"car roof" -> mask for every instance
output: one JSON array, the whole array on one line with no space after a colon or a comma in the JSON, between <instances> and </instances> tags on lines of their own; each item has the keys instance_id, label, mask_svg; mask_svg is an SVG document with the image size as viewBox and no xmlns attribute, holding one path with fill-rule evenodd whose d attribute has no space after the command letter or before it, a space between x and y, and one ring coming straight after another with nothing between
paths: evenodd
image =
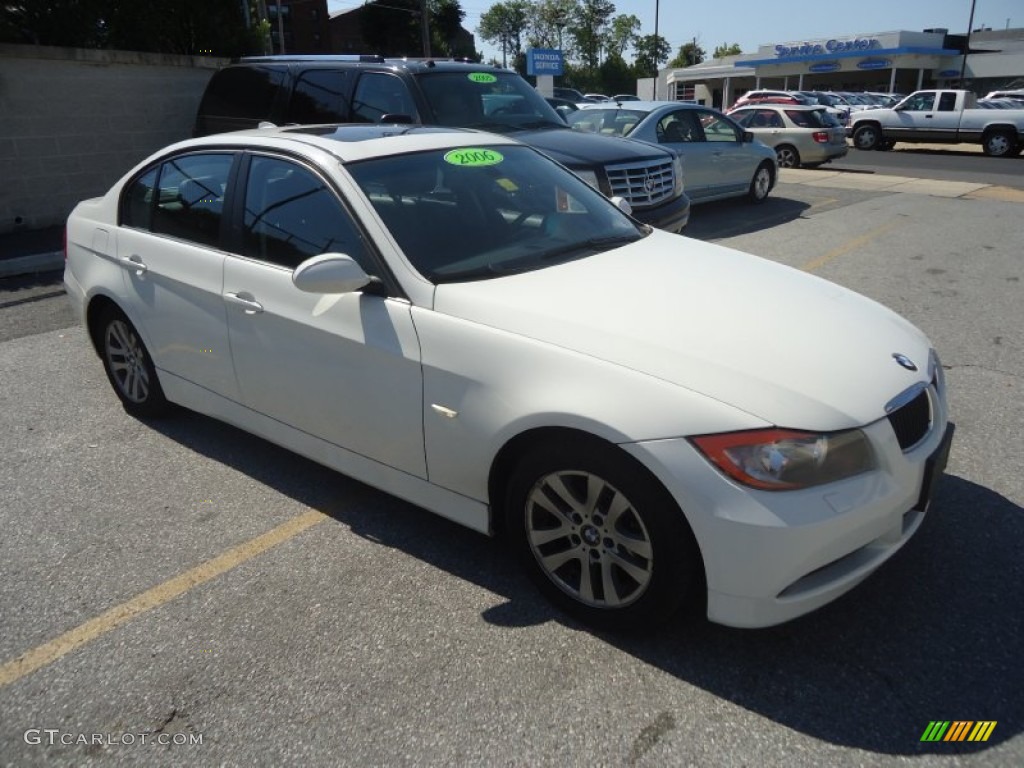
<instances>
[{"instance_id":1,"label":"car roof","mask_svg":"<svg viewBox=\"0 0 1024 768\"><path fill-rule=\"evenodd\" d=\"M502 145L523 146L520 142L499 135L469 129L401 124L325 124L281 127L270 126L227 133L214 134L181 142L168 149L175 151L203 148L248 147L290 149L301 152L306 148L317 148L333 155L343 162L353 162L361 160L433 150Z\"/></svg>"},{"instance_id":2,"label":"car roof","mask_svg":"<svg viewBox=\"0 0 1024 768\"><path fill-rule=\"evenodd\" d=\"M827 106L819 104L788 104L772 103L745 104L737 107L737 110L774 109L790 111L817 111L815 110L827 111Z\"/></svg>"}]
</instances>

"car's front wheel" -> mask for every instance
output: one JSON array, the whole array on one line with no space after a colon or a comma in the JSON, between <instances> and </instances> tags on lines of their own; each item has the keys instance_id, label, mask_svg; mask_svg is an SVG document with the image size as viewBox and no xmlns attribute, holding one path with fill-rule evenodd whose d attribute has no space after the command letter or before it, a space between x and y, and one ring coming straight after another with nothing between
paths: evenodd
<instances>
[{"instance_id":1,"label":"car's front wheel","mask_svg":"<svg viewBox=\"0 0 1024 768\"><path fill-rule=\"evenodd\" d=\"M879 128L872 124L865 124L857 128L853 133L853 144L857 149L869 151L876 149L882 140L881 132Z\"/></svg>"},{"instance_id":2,"label":"car's front wheel","mask_svg":"<svg viewBox=\"0 0 1024 768\"><path fill-rule=\"evenodd\" d=\"M540 590L565 612L600 628L620 629L648 627L668 619L700 580L701 562L694 536L674 500L640 464L617 448L596 439L581 438L537 448L521 459L506 488L506 530L519 558Z\"/></svg>"},{"instance_id":3,"label":"car's front wheel","mask_svg":"<svg viewBox=\"0 0 1024 768\"><path fill-rule=\"evenodd\" d=\"M108 379L126 411L136 416L153 417L165 413L169 405L164 395L151 358L137 331L128 318L116 307L111 306L104 309L98 320L98 337L101 356Z\"/></svg>"}]
</instances>

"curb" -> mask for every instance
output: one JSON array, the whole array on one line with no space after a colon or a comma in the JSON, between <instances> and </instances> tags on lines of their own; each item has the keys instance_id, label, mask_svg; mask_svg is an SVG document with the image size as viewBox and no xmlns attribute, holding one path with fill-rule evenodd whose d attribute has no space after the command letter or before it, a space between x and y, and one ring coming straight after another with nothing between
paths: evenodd
<instances>
[{"instance_id":1,"label":"curb","mask_svg":"<svg viewBox=\"0 0 1024 768\"><path fill-rule=\"evenodd\" d=\"M49 271L63 270L64 264L63 251L52 251L48 252L9 259L0 259L0 278L4 278Z\"/></svg>"}]
</instances>

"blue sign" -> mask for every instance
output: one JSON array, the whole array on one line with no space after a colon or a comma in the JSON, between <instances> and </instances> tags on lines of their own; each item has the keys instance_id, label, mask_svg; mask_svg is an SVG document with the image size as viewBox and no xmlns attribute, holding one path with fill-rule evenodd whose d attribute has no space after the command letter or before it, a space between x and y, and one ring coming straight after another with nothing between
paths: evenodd
<instances>
[{"instance_id":1,"label":"blue sign","mask_svg":"<svg viewBox=\"0 0 1024 768\"><path fill-rule=\"evenodd\" d=\"M960 76L960 71L955 69L948 69L942 71L938 73L938 77L943 78L954 78Z\"/></svg>"},{"instance_id":2,"label":"blue sign","mask_svg":"<svg viewBox=\"0 0 1024 768\"><path fill-rule=\"evenodd\" d=\"M887 59L866 59L857 63L857 68L863 70L875 70L889 68L891 67L891 61Z\"/></svg>"},{"instance_id":3,"label":"blue sign","mask_svg":"<svg viewBox=\"0 0 1024 768\"><path fill-rule=\"evenodd\" d=\"M837 62L822 62L820 63L814 64L809 67L809 72L816 73L831 72L840 69L840 64Z\"/></svg>"},{"instance_id":4,"label":"blue sign","mask_svg":"<svg viewBox=\"0 0 1024 768\"><path fill-rule=\"evenodd\" d=\"M544 75L561 76L564 72L564 63L562 50L557 49L528 49L527 54L527 75Z\"/></svg>"}]
</instances>

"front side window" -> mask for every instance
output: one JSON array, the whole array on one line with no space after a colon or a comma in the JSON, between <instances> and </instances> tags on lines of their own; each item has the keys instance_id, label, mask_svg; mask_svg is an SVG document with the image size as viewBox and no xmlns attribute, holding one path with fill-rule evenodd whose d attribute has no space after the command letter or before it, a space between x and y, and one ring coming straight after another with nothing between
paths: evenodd
<instances>
[{"instance_id":1,"label":"front side window","mask_svg":"<svg viewBox=\"0 0 1024 768\"><path fill-rule=\"evenodd\" d=\"M234 157L233 153L210 153L178 156L164 162L161 166L150 230L155 233L167 235L203 245L216 246L220 241L220 233L224 210L224 197Z\"/></svg>"},{"instance_id":2,"label":"front side window","mask_svg":"<svg viewBox=\"0 0 1024 768\"><path fill-rule=\"evenodd\" d=\"M737 128L731 121L721 115L705 110L698 110L698 117L703 129L705 140L709 142L739 142L741 137Z\"/></svg>"},{"instance_id":3,"label":"front side window","mask_svg":"<svg viewBox=\"0 0 1024 768\"><path fill-rule=\"evenodd\" d=\"M351 120L357 122L379 123L385 115L407 115L415 121L417 114L413 99L404 82L399 77L380 73L365 73L359 78L353 98Z\"/></svg>"},{"instance_id":4,"label":"front side window","mask_svg":"<svg viewBox=\"0 0 1024 768\"><path fill-rule=\"evenodd\" d=\"M907 100L904 107L904 111L931 111L934 109L935 93L922 92Z\"/></svg>"},{"instance_id":5,"label":"front side window","mask_svg":"<svg viewBox=\"0 0 1024 768\"><path fill-rule=\"evenodd\" d=\"M243 223L243 255L292 269L308 258L325 253L344 253L357 261L367 272L371 272L366 244L351 216L334 193L320 177L307 168L288 161L270 157L257 156L252 159L247 181Z\"/></svg>"},{"instance_id":6,"label":"front side window","mask_svg":"<svg viewBox=\"0 0 1024 768\"><path fill-rule=\"evenodd\" d=\"M412 265L429 280L439 283L491 278L515 272L535 270L584 257L640 239L648 231L631 221L604 197L579 178L528 147L510 145L470 146L361 161L346 166Z\"/></svg>"}]
</instances>

